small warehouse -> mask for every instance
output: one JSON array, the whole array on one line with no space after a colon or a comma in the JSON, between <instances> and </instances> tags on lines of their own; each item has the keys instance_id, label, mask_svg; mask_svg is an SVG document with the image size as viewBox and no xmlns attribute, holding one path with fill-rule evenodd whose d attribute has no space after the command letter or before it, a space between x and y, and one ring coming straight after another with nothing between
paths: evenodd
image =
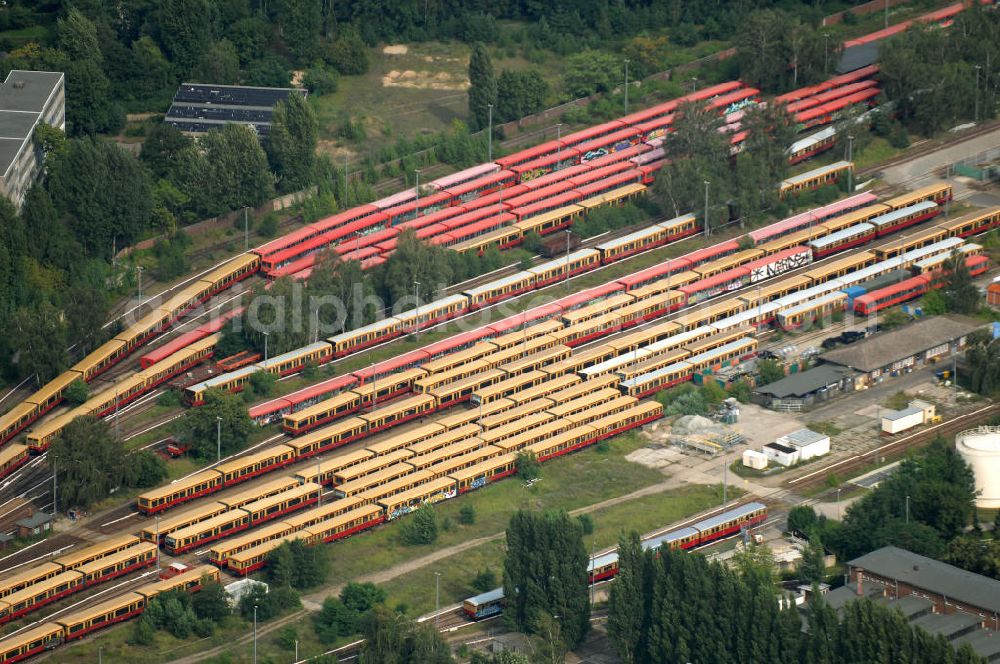
<instances>
[{"instance_id":1,"label":"small warehouse","mask_svg":"<svg viewBox=\"0 0 1000 664\"><path fill-rule=\"evenodd\" d=\"M966 344L966 336L982 325L979 321L966 317L947 315L933 317L910 324L889 332L882 333L842 348L825 353L819 357L825 364L855 371L860 374L854 382L854 389L862 389L881 382L887 378L908 373L927 364L942 360L963 349Z\"/></svg>"},{"instance_id":2,"label":"small warehouse","mask_svg":"<svg viewBox=\"0 0 1000 664\"><path fill-rule=\"evenodd\" d=\"M799 455L799 449L775 442L763 445L762 450L767 459L783 466L791 466L795 464L800 460Z\"/></svg>"},{"instance_id":3,"label":"small warehouse","mask_svg":"<svg viewBox=\"0 0 1000 664\"><path fill-rule=\"evenodd\" d=\"M764 453L748 449L743 451L742 458L742 464L746 467L758 470L762 470L766 468L768 464L768 458Z\"/></svg>"},{"instance_id":4,"label":"small warehouse","mask_svg":"<svg viewBox=\"0 0 1000 664\"><path fill-rule=\"evenodd\" d=\"M899 410L891 410L881 415L881 431L886 434L894 434L902 432L916 426L932 421L935 417L935 406L925 401L915 400L910 402L906 408Z\"/></svg>"},{"instance_id":5,"label":"small warehouse","mask_svg":"<svg viewBox=\"0 0 1000 664\"><path fill-rule=\"evenodd\" d=\"M804 428L778 438L775 442L785 446L797 449L799 453L799 461L803 461L830 453L831 442L829 436Z\"/></svg>"},{"instance_id":6,"label":"small warehouse","mask_svg":"<svg viewBox=\"0 0 1000 664\"><path fill-rule=\"evenodd\" d=\"M752 399L755 403L775 410L798 411L818 403L822 403L843 391L850 391L854 389L853 385L855 372L850 369L834 366L822 365L805 371L792 374L775 382L755 388Z\"/></svg>"}]
</instances>

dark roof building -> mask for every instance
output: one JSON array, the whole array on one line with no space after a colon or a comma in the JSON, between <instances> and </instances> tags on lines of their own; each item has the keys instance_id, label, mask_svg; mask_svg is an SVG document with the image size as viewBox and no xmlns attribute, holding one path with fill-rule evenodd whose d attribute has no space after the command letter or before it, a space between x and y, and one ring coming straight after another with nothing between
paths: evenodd
<instances>
[{"instance_id":1,"label":"dark roof building","mask_svg":"<svg viewBox=\"0 0 1000 664\"><path fill-rule=\"evenodd\" d=\"M951 315L930 317L889 332L881 333L869 338L821 355L820 359L825 363L859 371L867 375L869 379L877 379L883 374L903 371L932 359L943 357L958 350L965 345L965 336L982 325L978 320Z\"/></svg>"},{"instance_id":2,"label":"dark roof building","mask_svg":"<svg viewBox=\"0 0 1000 664\"><path fill-rule=\"evenodd\" d=\"M269 132L273 109L277 103L286 99L292 94L305 94L304 90L293 88L273 88L183 83L178 89L165 118L166 122L185 132L203 133L228 123L246 124L252 126L258 134L265 135Z\"/></svg>"},{"instance_id":3,"label":"dark roof building","mask_svg":"<svg viewBox=\"0 0 1000 664\"><path fill-rule=\"evenodd\" d=\"M5 195L20 209L27 191L36 179L41 169L40 150L36 148L32 140L35 128L38 124L43 122L61 130L65 129L64 73L58 72L11 70L0 87L0 194Z\"/></svg>"},{"instance_id":4,"label":"dark roof building","mask_svg":"<svg viewBox=\"0 0 1000 664\"><path fill-rule=\"evenodd\" d=\"M892 546L887 546L848 562L847 567L853 586L873 582L885 587L887 596L894 598L917 595L934 603L934 613L949 614L959 611L977 617L979 622L992 629L1000 628L1000 581L972 573L954 566Z\"/></svg>"},{"instance_id":5,"label":"dark roof building","mask_svg":"<svg viewBox=\"0 0 1000 664\"><path fill-rule=\"evenodd\" d=\"M800 408L824 401L843 390L848 389L853 382L856 372L846 368L828 365L822 365L805 371L789 375L777 381L755 388L754 401L766 406L776 408L793 404Z\"/></svg>"}]
</instances>

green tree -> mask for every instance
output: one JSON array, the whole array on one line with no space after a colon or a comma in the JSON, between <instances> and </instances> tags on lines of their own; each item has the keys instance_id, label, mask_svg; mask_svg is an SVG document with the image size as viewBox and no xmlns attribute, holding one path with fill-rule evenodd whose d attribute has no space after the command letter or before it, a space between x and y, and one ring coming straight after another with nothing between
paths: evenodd
<instances>
[{"instance_id":1,"label":"green tree","mask_svg":"<svg viewBox=\"0 0 1000 664\"><path fill-rule=\"evenodd\" d=\"M469 76L470 86L468 91L471 120L470 124L475 129L480 129L488 126L489 105L496 107L498 94L496 78L491 60L485 46L481 43L477 43L473 48L469 66Z\"/></svg>"},{"instance_id":2,"label":"green tree","mask_svg":"<svg viewBox=\"0 0 1000 664\"><path fill-rule=\"evenodd\" d=\"M586 50L566 57L563 79L563 85L567 93L575 98L584 97L597 92L609 92L624 81L624 71L622 61L617 57L610 54L592 50Z\"/></svg>"},{"instance_id":3,"label":"green tree","mask_svg":"<svg viewBox=\"0 0 1000 664\"><path fill-rule=\"evenodd\" d=\"M201 150L188 149L179 156L174 178L179 189L191 200L193 209L200 215L210 216L245 207L258 207L274 194L273 177L268 168L267 157L253 130L245 125L229 123L220 130L210 131L199 140Z\"/></svg>"},{"instance_id":4,"label":"green tree","mask_svg":"<svg viewBox=\"0 0 1000 664\"><path fill-rule=\"evenodd\" d=\"M74 381L65 389L64 396L67 401L72 404L79 405L85 402L89 397L89 388L86 383L79 379Z\"/></svg>"},{"instance_id":5,"label":"green tree","mask_svg":"<svg viewBox=\"0 0 1000 664\"><path fill-rule=\"evenodd\" d=\"M619 575L611 586L608 603L608 636L619 656L625 664L635 664L644 649L642 642L643 627L646 621L642 586L646 575L645 568L645 557L638 534L634 532L620 536L618 545L619 567Z\"/></svg>"},{"instance_id":6,"label":"green tree","mask_svg":"<svg viewBox=\"0 0 1000 664\"><path fill-rule=\"evenodd\" d=\"M190 410L181 418L177 420L173 430L176 437L191 446L191 452L201 458L215 458L217 454L217 439L221 430L221 446L222 454L227 455L242 449L254 427L247 413L245 404L238 396L210 389L205 395L205 405Z\"/></svg>"},{"instance_id":7,"label":"green tree","mask_svg":"<svg viewBox=\"0 0 1000 664\"><path fill-rule=\"evenodd\" d=\"M545 623L543 616L559 616L558 627L562 640L571 649L577 647L583 640L589 628L590 617L587 570L588 557L583 545L580 524L563 512L538 513L518 511L512 517L506 532L507 553L504 564L503 585L506 599L505 620L518 629L543 636L538 630L552 628L551 622Z\"/></svg>"},{"instance_id":8,"label":"green tree","mask_svg":"<svg viewBox=\"0 0 1000 664\"><path fill-rule=\"evenodd\" d=\"M381 267L378 277L380 293L389 306L395 307L400 300L408 301L413 296L413 282L420 282L422 297L426 299L440 288L451 282L451 270L446 256L450 251L437 246L431 246L418 239L412 229L408 229L397 235L397 248Z\"/></svg>"},{"instance_id":9,"label":"green tree","mask_svg":"<svg viewBox=\"0 0 1000 664\"><path fill-rule=\"evenodd\" d=\"M825 551L817 533L813 532L809 540L808 544L802 552L803 556L798 569L801 580L809 584L818 583L822 581L825 573Z\"/></svg>"},{"instance_id":10,"label":"green tree","mask_svg":"<svg viewBox=\"0 0 1000 664\"><path fill-rule=\"evenodd\" d=\"M191 148L192 140L175 127L165 123L156 123L148 133L143 143L139 159L148 166L154 176L158 178L170 178L173 173L182 154Z\"/></svg>"},{"instance_id":11,"label":"green tree","mask_svg":"<svg viewBox=\"0 0 1000 664\"><path fill-rule=\"evenodd\" d=\"M473 525L476 520L476 513L475 508L471 505L463 505L459 511L458 520L461 525Z\"/></svg>"},{"instance_id":12,"label":"green tree","mask_svg":"<svg viewBox=\"0 0 1000 664\"><path fill-rule=\"evenodd\" d=\"M942 315L948 312L948 304L945 298L939 290L930 290L921 300L920 306L924 314L929 316L938 315Z\"/></svg>"},{"instance_id":13,"label":"green tree","mask_svg":"<svg viewBox=\"0 0 1000 664\"><path fill-rule=\"evenodd\" d=\"M93 22L77 9L71 6L65 18L58 18L57 23L58 41L59 49L71 60L94 60L99 63L102 59L102 55L96 27Z\"/></svg>"},{"instance_id":14,"label":"green tree","mask_svg":"<svg viewBox=\"0 0 1000 664\"><path fill-rule=\"evenodd\" d=\"M400 530L401 541L405 544L413 546L431 544L438 538L438 525L436 513L431 504L423 504L407 519L403 523Z\"/></svg>"},{"instance_id":15,"label":"green tree","mask_svg":"<svg viewBox=\"0 0 1000 664\"><path fill-rule=\"evenodd\" d=\"M149 174L144 165L115 144L88 138L69 141L66 153L52 163L48 189L57 211L67 217L69 225L80 244L92 254L109 257L112 249L128 246L149 226L152 209Z\"/></svg>"},{"instance_id":16,"label":"green tree","mask_svg":"<svg viewBox=\"0 0 1000 664\"><path fill-rule=\"evenodd\" d=\"M340 593L339 598L347 608L357 614L365 613L377 605L384 604L386 597L386 593L384 589L370 582L348 582Z\"/></svg>"},{"instance_id":17,"label":"green tree","mask_svg":"<svg viewBox=\"0 0 1000 664\"><path fill-rule=\"evenodd\" d=\"M198 59L191 73L189 78L196 82L223 85L235 85L240 83L239 57L234 45L225 39L212 42Z\"/></svg>"},{"instance_id":18,"label":"green tree","mask_svg":"<svg viewBox=\"0 0 1000 664\"><path fill-rule=\"evenodd\" d=\"M766 385L772 383L785 377L785 368L781 363L776 360L770 359L764 359L757 362L757 368L761 385Z\"/></svg>"},{"instance_id":19,"label":"green tree","mask_svg":"<svg viewBox=\"0 0 1000 664\"><path fill-rule=\"evenodd\" d=\"M737 36L737 53L741 78L748 83L769 90L779 90L782 86L782 80L790 62L786 39L786 31L790 28L788 18L784 12L774 9L762 9L752 13L745 19Z\"/></svg>"},{"instance_id":20,"label":"green tree","mask_svg":"<svg viewBox=\"0 0 1000 664\"><path fill-rule=\"evenodd\" d=\"M208 582L202 584L202 590L192 596L192 607L196 615L201 619L206 619L216 623L221 623L232 613L226 591L220 583Z\"/></svg>"},{"instance_id":21,"label":"green tree","mask_svg":"<svg viewBox=\"0 0 1000 664\"><path fill-rule=\"evenodd\" d=\"M47 301L42 301L35 307L19 307L8 322L8 330L15 335L10 338L11 345L18 358L18 363L21 369L21 375L36 375L39 383L43 384L58 375L68 365L66 326L59 311Z\"/></svg>"},{"instance_id":22,"label":"green tree","mask_svg":"<svg viewBox=\"0 0 1000 664\"><path fill-rule=\"evenodd\" d=\"M957 253L946 262L944 269L947 276L943 289L943 294L948 310L958 313L967 315L976 313L979 309L982 299L965 263L965 254Z\"/></svg>"},{"instance_id":23,"label":"green tree","mask_svg":"<svg viewBox=\"0 0 1000 664\"><path fill-rule=\"evenodd\" d=\"M323 602L321 610L312 616L314 630L320 641L325 644L332 644L340 637L355 633L358 614L350 609L339 599L335 597L327 597Z\"/></svg>"},{"instance_id":24,"label":"green tree","mask_svg":"<svg viewBox=\"0 0 1000 664\"><path fill-rule=\"evenodd\" d=\"M315 114L310 104L300 94L291 94L286 100L277 104L274 109L268 143L268 155L277 179L278 190L285 192L298 191L313 184L315 177L316 151L318 126Z\"/></svg>"},{"instance_id":25,"label":"green tree","mask_svg":"<svg viewBox=\"0 0 1000 664\"><path fill-rule=\"evenodd\" d=\"M537 70L503 70L497 81L497 92L495 114L495 120L501 122L516 120L539 111L545 107L545 101L549 92L547 83Z\"/></svg>"},{"instance_id":26,"label":"green tree","mask_svg":"<svg viewBox=\"0 0 1000 664\"><path fill-rule=\"evenodd\" d=\"M326 61L342 75L361 75L367 73L370 66L368 48L356 31L348 30L343 35L333 42L326 48L325 57Z\"/></svg>"},{"instance_id":27,"label":"green tree","mask_svg":"<svg viewBox=\"0 0 1000 664\"><path fill-rule=\"evenodd\" d=\"M428 623L418 624L382 606L377 606L367 613L361 622L361 634L365 641L358 658L359 664L450 664L454 661L451 656L449 647L439 632Z\"/></svg>"},{"instance_id":28,"label":"green tree","mask_svg":"<svg viewBox=\"0 0 1000 664\"><path fill-rule=\"evenodd\" d=\"M787 518L786 527L789 532L799 534L808 538L818 526L819 522L818 517L815 511L811 506L805 505L799 505L790 509Z\"/></svg>"},{"instance_id":29,"label":"green tree","mask_svg":"<svg viewBox=\"0 0 1000 664\"><path fill-rule=\"evenodd\" d=\"M124 445L113 433L107 423L92 416L77 417L65 426L60 436L53 441L49 450L49 460L57 475L58 495L59 504L62 508L77 507L87 508L108 496L111 491L127 484L128 468L122 461L126 456Z\"/></svg>"},{"instance_id":30,"label":"green tree","mask_svg":"<svg viewBox=\"0 0 1000 664\"><path fill-rule=\"evenodd\" d=\"M480 570L476 575L471 584L474 589L481 592L487 592L496 588L498 584L496 574L487 566L484 570Z\"/></svg>"},{"instance_id":31,"label":"green tree","mask_svg":"<svg viewBox=\"0 0 1000 664\"><path fill-rule=\"evenodd\" d=\"M243 79L243 85L285 88L289 87L291 79L291 72L285 60L273 54L269 54L261 58L253 61L247 65Z\"/></svg>"},{"instance_id":32,"label":"green tree","mask_svg":"<svg viewBox=\"0 0 1000 664\"><path fill-rule=\"evenodd\" d=\"M339 79L335 70L328 67L320 66L313 66L307 70L302 80L302 84L312 95L325 95L335 93L339 86Z\"/></svg>"},{"instance_id":33,"label":"green tree","mask_svg":"<svg viewBox=\"0 0 1000 664\"><path fill-rule=\"evenodd\" d=\"M322 25L321 5L311 0L280 0L277 7L277 18L283 39L298 65L305 65L313 61L318 54L320 42L320 29Z\"/></svg>"},{"instance_id":34,"label":"green tree","mask_svg":"<svg viewBox=\"0 0 1000 664\"><path fill-rule=\"evenodd\" d=\"M530 481L540 476L540 464L532 451L522 451L518 453L516 460L517 473L519 478L525 481Z\"/></svg>"},{"instance_id":35,"label":"green tree","mask_svg":"<svg viewBox=\"0 0 1000 664\"><path fill-rule=\"evenodd\" d=\"M156 15L154 25L158 28L156 37L175 64L182 77L188 75L212 42L216 5L208 0L163 0L156 4Z\"/></svg>"}]
</instances>

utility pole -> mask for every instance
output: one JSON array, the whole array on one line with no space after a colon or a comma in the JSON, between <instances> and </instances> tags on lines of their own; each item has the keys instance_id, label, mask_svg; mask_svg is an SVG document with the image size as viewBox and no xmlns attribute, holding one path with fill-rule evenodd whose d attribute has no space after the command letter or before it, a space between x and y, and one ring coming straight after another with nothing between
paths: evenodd
<instances>
[{"instance_id":1,"label":"utility pole","mask_svg":"<svg viewBox=\"0 0 1000 664\"><path fill-rule=\"evenodd\" d=\"M568 282L570 269L570 241L571 233L570 229L565 229L566 245L566 260L565 277L564 281Z\"/></svg>"},{"instance_id":2,"label":"utility pole","mask_svg":"<svg viewBox=\"0 0 1000 664\"><path fill-rule=\"evenodd\" d=\"M724 471L723 494L723 505L727 504L728 500L728 455L725 453L723 458L724 464Z\"/></svg>"},{"instance_id":3,"label":"utility pole","mask_svg":"<svg viewBox=\"0 0 1000 664\"><path fill-rule=\"evenodd\" d=\"M830 33L824 33L824 74L828 74L828 62L829 58L828 49Z\"/></svg>"},{"instance_id":4,"label":"utility pole","mask_svg":"<svg viewBox=\"0 0 1000 664\"><path fill-rule=\"evenodd\" d=\"M267 361L268 357L268 345L269 333L267 332L263 332L265 339L265 344L264 361Z\"/></svg>"},{"instance_id":5,"label":"utility pole","mask_svg":"<svg viewBox=\"0 0 1000 664\"><path fill-rule=\"evenodd\" d=\"M57 475L55 462L53 460L52 464L53 478L53 519L55 519L58 512L57 505Z\"/></svg>"},{"instance_id":6,"label":"utility pole","mask_svg":"<svg viewBox=\"0 0 1000 664\"><path fill-rule=\"evenodd\" d=\"M348 158L346 150L344 156L344 193L342 198L346 198L348 189Z\"/></svg>"},{"instance_id":7,"label":"utility pole","mask_svg":"<svg viewBox=\"0 0 1000 664\"><path fill-rule=\"evenodd\" d=\"M138 299L141 305L142 299L142 272L144 268L141 265L136 267L138 276ZM978 68L977 70L977 105L978 103ZM977 112L977 118L978 116L978 111Z\"/></svg>"},{"instance_id":8,"label":"utility pole","mask_svg":"<svg viewBox=\"0 0 1000 664\"><path fill-rule=\"evenodd\" d=\"M590 583L590 600L591 608L593 607L595 600L595 583L591 578ZM593 564L596 557L595 554L595 543L592 538L591 564L591 568L593 569Z\"/></svg>"},{"instance_id":9,"label":"utility pole","mask_svg":"<svg viewBox=\"0 0 1000 664\"><path fill-rule=\"evenodd\" d=\"M488 104L488 157L487 161L490 162L492 161L492 145L493 135L492 126L493 108L493 104Z\"/></svg>"},{"instance_id":10,"label":"utility pole","mask_svg":"<svg viewBox=\"0 0 1000 664\"><path fill-rule=\"evenodd\" d=\"M438 572L434 572L436 579L436 598L435 621L436 625L438 621L438 616L440 609L439 593L440 585L440 578L441 574Z\"/></svg>"},{"instance_id":11,"label":"utility pole","mask_svg":"<svg viewBox=\"0 0 1000 664\"><path fill-rule=\"evenodd\" d=\"M979 85L981 65L975 65L976 75L976 84L975 107L975 122L979 122L979 110L980 104Z\"/></svg>"},{"instance_id":12,"label":"utility pole","mask_svg":"<svg viewBox=\"0 0 1000 664\"><path fill-rule=\"evenodd\" d=\"M245 242L245 251L248 251L249 247L248 214L248 207L244 206L244 220Z\"/></svg>"},{"instance_id":13,"label":"utility pole","mask_svg":"<svg viewBox=\"0 0 1000 664\"><path fill-rule=\"evenodd\" d=\"M625 114L628 114L628 108L629 104L628 101L628 71L629 59L625 57L624 63L625 73L624 96L624 110Z\"/></svg>"},{"instance_id":14,"label":"utility pole","mask_svg":"<svg viewBox=\"0 0 1000 664\"><path fill-rule=\"evenodd\" d=\"M217 416L217 462L221 463L221 426L222 418L219 416Z\"/></svg>"},{"instance_id":15,"label":"utility pole","mask_svg":"<svg viewBox=\"0 0 1000 664\"><path fill-rule=\"evenodd\" d=\"M908 524L909 522L909 512L910 496L906 494L905 503L905 523Z\"/></svg>"},{"instance_id":16,"label":"utility pole","mask_svg":"<svg viewBox=\"0 0 1000 664\"><path fill-rule=\"evenodd\" d=\"M848 135L848 157L847 161L853 163L853 149L854 135ZM849 193L854 191L853 174L853 167L848 169L848 191Z\"/></svg>"},{"instance_id":17,"label":"utility pole","mask_svg":"<svg viewBox=\"0 0 1000 664\"><path fill-rule=\"evenodd\" d=\"M415 304L415 323L414 336L416 341L416 339L420 329L419 314L419 290L420 282L415 280L414 282Z\"/></svg>"},{"instance_id":18,"label":"utility pole","mask_svg":"<svg viewBox=\"0 0 1000 664\"><path fill-rule=\"evenodd\" d=\"M257 664L257 611L258 607L255 602L254 609L253 636L253 664Z\"/></svg>"},{"instance_id":19,"label":"utility pole","mask_svg":"<svg viewBox=\"0 0 1000 664\"><path fill-rule=\"evenodd\" d=\"M377 399L377 388L376 379L374 371L374 363L370 361L370 367L372 370L372 396L371 407L373 413L376 407ZM369 357L370 360L370 354Z\"/></svg>"},{"instance_id":20,"label":"utility pole","mask_svg":"<svg viewBox=\"0 0 1000 664\"><path fill-rule=\"evenodd\" d=\"M160 570L159 538L160 540L159 533L160 533L159 526L160 517L158 513L155 518L156 530L156 539L155 541L157 545L156 550L156 570L157 576L159 576Z\"/></svg>"},{"instance_id":21,"label":"utility pole","mask_svg":"<svg viewBox=\"0 0 1000 664\"><path fill-rule=\"evenodd\" d=\"M419 186L420 168L414 170L416 176L415 183L416 205L416 216L420 215L419 203L420 193Z\"/></svg>"},{"instance_id":22,"label":"utility pole","mask_svg":"<svg viewBox=\"0 0 1000 664\"><path fill-rule=\"evenodd\" d=\"M705 191L705 202L704 225L704 235L706 239L710 237L709 210L709 189L710 181L704 181Z\"/></svg>"},{"instance_id":23,"label":"utility pole","mask_svg":"<svg viewBox=\"0 0 1000 664\"><path fill-rule=\"evenodd\" d=\"M889 21L888 19L889 15L889 0L884 0L884 27L888 29Z\"/></svg>"},{"instance_id":24,"label":"utility pole","mask_svg":"<svg viewBox=\"0 0 1000 664\"><path fill-rule=\"evenodd\" d=\"M840 499L841 489L839 486L837 489L837 504L838 516L838 520L841 520L841 510Z\"/></svg>"},{"instance_id":25,"label":"utility pole","mask_svg":"<svg viewBox=\"0 0 1000 664\"><path fill-rule=\"evenodd\" d=\"M317 458L317 475L316 482L320 487L319 493L318 495L317 506L320 507L322 506L322 500L323 492L321 474L321 463Z\"/></svg>"},{"instance_id":26,"label":"utility pole","mask_svg":"<svg viewBox=\"0 0 1000 664\"><path fill-rule=\"evenodd\" d=\"M561 140L561 129L562 123L556 123L557 133L557 159L556 166L558 169L558 165L561 159L561 143L558 142Z\"/></svg>"}]
</instances>

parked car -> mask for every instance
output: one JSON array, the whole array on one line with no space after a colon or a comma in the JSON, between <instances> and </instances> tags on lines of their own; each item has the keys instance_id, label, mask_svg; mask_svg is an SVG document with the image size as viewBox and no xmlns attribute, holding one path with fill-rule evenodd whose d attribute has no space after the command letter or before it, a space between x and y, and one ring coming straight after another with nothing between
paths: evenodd
<instances>
[{"instance_id":1,"label":"parked car","mask_svg":"<svg viewBox=\"0 0 1000 664\"><path fill-rule=\"evenodd\" d=\"M854 330L849 330L843 332L840 336L841 341L846 344L850 344L862 339L866 336L864 331Z\"/></svg>"},{"instance_id":2,"label":"parked car","mask_svg":"<svg viewBox=\"0 0 1000 664\"><path fill-rule=\"evenodd\" d=\"M766 349L758 352L757 357L760 359L781 360L780 356L774 352Z\"/></svg>"},{"instance_id":3,"label":"parked car","mask_svg":"<svg viewBox=\"0 0 1000 664\"><path fill-rule=\"evenodd\" d=\"M835 348L840 342L840 337L828 337L821 342L821 348L825 350L829 350Z\"/></svg>"}]
</instances>

